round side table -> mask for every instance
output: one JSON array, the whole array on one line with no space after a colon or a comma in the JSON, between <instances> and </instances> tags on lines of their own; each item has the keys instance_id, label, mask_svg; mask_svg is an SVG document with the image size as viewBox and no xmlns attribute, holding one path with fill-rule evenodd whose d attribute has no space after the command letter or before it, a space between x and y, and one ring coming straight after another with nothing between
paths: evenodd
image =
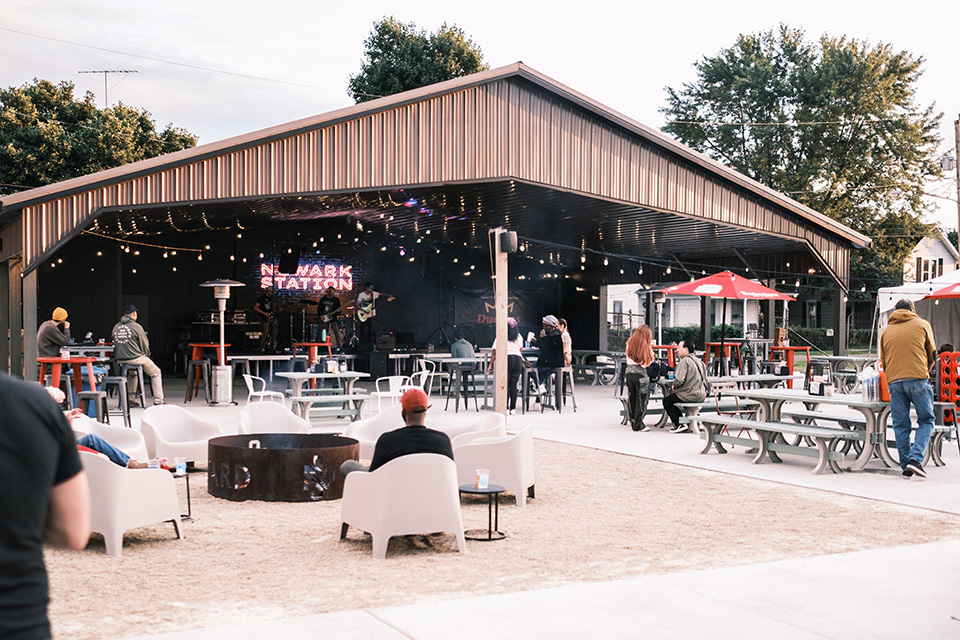
<instances>
[{"instance_id":1,"label":"round side table","mask_svg":"<svg viewBox=\"0 0 960 640\"><path fill-rule=\"evenodd\" d=\"M464 534L465 538L470 540L485 541L501 540L505 538L506 534L498 530L499 495L505 491L505 487L491 484L484 488L477 488L472 484L464 484L459 487L460 493L480 495L488 495L488 530L476 529L466 530Z\"/></svg>"}]
</instances>

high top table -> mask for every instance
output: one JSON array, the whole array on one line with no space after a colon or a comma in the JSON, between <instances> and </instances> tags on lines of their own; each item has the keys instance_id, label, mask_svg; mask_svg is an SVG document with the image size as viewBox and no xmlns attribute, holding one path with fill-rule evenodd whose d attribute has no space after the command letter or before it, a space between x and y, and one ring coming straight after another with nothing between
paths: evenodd
<instances>
[{"instance_id":1,"label":"high top table","mask_svg":"<svg viewBox=\"0 0 960 640\"><path fill-rule=\"evenodd\" d=\"M38 357L36 361L40 364L39 383L44 386L48 365L51 365L51 387L59 388L63 365L73 365L73 376L75 391L79 394L82 390L82 368L85 364L87 369L88 379L91 391L97 391L93 369L93 365L98 359L94 357L77 357L63 358L57 357Z\"/></svg>"},{"instance_id":2,"label":"high top table","mask_svg":"<svg viewBox=\"0 0 960 640\"><path fill-rule=\"evenodd\" d=\"M775 353L781 352L785 353L786 361L789 371L794 372L794 366L795 354L800 351L804 352L808 363L810 359L810 346L784 346L773 346L769 347L769 352L772 359ZM789 382L787 387L792 388L792 382Z\"/></svg>"}]
</instances>

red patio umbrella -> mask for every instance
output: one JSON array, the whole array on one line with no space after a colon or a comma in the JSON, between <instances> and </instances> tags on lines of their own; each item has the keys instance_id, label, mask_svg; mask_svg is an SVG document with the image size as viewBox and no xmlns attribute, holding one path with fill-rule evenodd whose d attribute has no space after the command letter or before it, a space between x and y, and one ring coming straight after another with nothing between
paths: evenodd
<instances>
[{"instance_id":1,"label":"red patio umbrella","mask_svg":"<svg viewBox=\"0 0 960 640\"><path fill-rule=\"evenodd\" d=\"M930 300L960 298L960 284L955 283L931 293L924 297L923 300Z\"/></svg>"},{"instance_id":2,"label":"red patio umbrella","mask_svg":"<svg viewBox=\"0 0 960 640\"><path fill-rule=\"evenodd\" d=\"M725 350L726 304L726 299L749 299L795 301L794 297L782 293L729 271L725 271L692 281L670 286L661 290L664 294L685 295L691 295L723 299L722 331L721 336L721 362L725 362L722 357Z\"/></svg>"}]
</instances>

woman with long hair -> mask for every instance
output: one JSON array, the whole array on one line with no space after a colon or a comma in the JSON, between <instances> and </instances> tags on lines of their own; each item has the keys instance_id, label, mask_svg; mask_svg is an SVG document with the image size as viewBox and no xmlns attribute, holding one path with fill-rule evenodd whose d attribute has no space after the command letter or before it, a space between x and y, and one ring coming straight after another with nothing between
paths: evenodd
<instances>
[{"instance_id":1,"label":"woman with long hair","mask_svg":"<svg viewBox=\"0 0 960 640\"><path fill-rule=\"evenodd\" d=\"M522 370L522 353L523 341L518 328L518 321L514 318L508 316L507 325L507 346L506 351L508 363L508 414L515 414L518 395L518 386ZM488 368L488 373L492 372L497 354L497 344L495 339L494 341Z\"/></svg>"},{"instance_id":2,"label":"woman with long hair","mask_svg":"<svg viewBox=\"0 0 960 640\"><path fill-rule=\"evenodd\" d=\"M654 355L652 347L652 332L648 325L641 324L633 333L626 343L626 363L625 380L628 391L628 411L630 423L634 431L648 431L649 427L645 426L643 421L646 411L650 387L650 379L646 369L654 362Z\"/></svg>"}]
</instances>

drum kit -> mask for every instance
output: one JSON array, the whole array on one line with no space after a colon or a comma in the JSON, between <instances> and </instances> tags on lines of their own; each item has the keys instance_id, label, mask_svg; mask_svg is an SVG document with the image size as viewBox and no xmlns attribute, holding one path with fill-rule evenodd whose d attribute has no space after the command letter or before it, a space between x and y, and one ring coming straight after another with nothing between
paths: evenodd
<instances>
[{"instance_id":1,"label":"drum kit","mask_svg":"<svg viewBox=\"0 0 960 640\"><path fill-rule=\"evenodd\" d=\"M281 309L281 313L289 316L289 331L290 343L315 341L316 337L319 333L318 301L303 298L298 300L295 304ZM353 313L354 307L350 306L346 308L345 312L338 315L336 320L343 335L350 337L345 339L345 344L352 344L355 339L354 320ZM299 315L299 339L295 339L296 320ZM347 316L349 316L351 325L348 333L347 329Z\"/></svg>"}]
</instances>

